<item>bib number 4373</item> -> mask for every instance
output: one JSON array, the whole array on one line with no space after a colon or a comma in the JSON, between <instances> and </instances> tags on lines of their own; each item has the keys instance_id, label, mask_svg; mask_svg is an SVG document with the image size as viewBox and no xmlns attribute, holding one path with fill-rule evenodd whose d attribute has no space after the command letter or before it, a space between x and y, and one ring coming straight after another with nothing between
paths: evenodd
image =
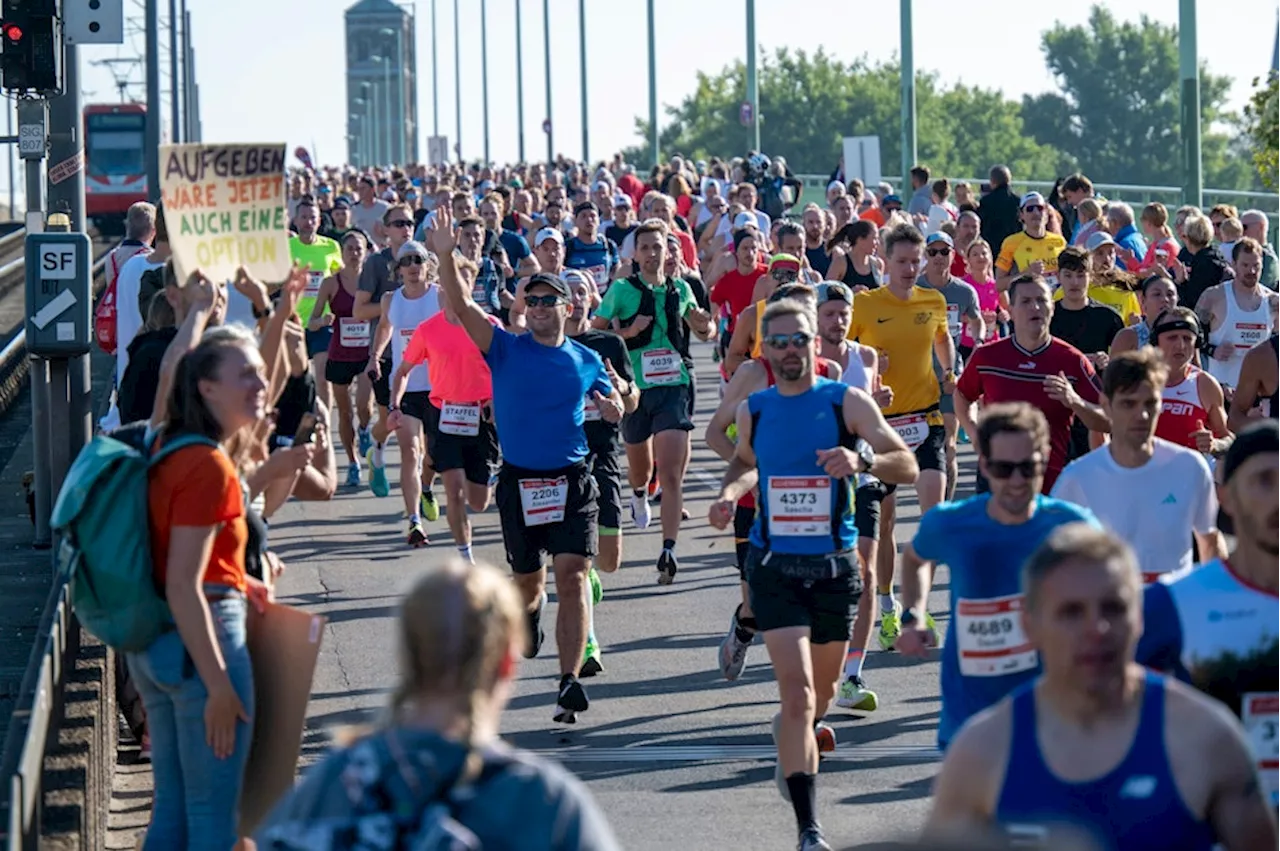
<instances>
[{"instance_id":1,"label":"bib number 4373","mask_svg":"<svg viewBox=\"0 0 1280 851\"><path fill-rule=\"evenodd\" d=\"M768 482L768 510L769 530L772 535L811 536L829 536L831 532L831 480L826 476L804 477L790 477L770 476Z\"/></svg>"}]
</instances>

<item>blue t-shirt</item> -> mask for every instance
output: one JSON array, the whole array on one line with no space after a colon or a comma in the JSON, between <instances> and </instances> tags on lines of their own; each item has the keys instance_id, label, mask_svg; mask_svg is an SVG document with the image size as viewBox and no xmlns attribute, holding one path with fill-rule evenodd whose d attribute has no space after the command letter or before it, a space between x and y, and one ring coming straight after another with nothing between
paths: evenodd
<instances>
[{"instance_id":1,"label":"blue t-shirt","mask_svg":"<svg viewBox=\"0 0 1280 851\"><path fill-rule=\"evenodd\" d=\"M567 337L559 347L541 345L529 334L515 335L496 327L485 359L492 372L494 414L499 443L505 460L515 466L534 471L554 471L582 462L588 455L588 445L584 430L584 399L595 390L607 396L612 389L601 359L595 352Z\"/></svg>"},{"instance_id":2,"label":"blue t-shirt","mask_svg":"<svg viewBox=\"0 0 1280 851\"><path fill-rule=\"evenodd\" d=\"M532 252L526 238L513 231L504 229L499 232L499 239L512 270L518 269L519 262L526 257L530 256ZM516 277L512 277L507 283L509 291L514 292Z\"/></svg>"},{"instance_id":3,"label":"blue t-shirt","mask_svg":"<svg viewBox=\"0 0 1280 851\"><path fill-rule=\"evenodd\" d=\"M610 273L619 261L616 246L606 237L599 235L594 243L586 243L576 237L570 238L566 244L564 264L566 268L580 270L589 274L599 290L603 293L610 283Z\"/></svg>"},{"instance_id":4,"label":"blue t-shirt","mask_svg":"<svg viewBox=\"0 0 1280 851\"><path fill-rule=\"evenodd\" d=\"M912 545L919 558L949 565L950 618L941 660L941 714L938 732L939 747L943 749L971 716L996 703L1022 684L1035 678L1040 670L1037 652L1028 644L1021 623L1021 570L1026 561L1056 527L1080 521L1099 526L1092 513L1078 505L1038 495L1035 512L1025 524L1007 525L996 522L987 513L989 493L957 502L943 503L923 515Z\"/></svg>"}]
</instances>

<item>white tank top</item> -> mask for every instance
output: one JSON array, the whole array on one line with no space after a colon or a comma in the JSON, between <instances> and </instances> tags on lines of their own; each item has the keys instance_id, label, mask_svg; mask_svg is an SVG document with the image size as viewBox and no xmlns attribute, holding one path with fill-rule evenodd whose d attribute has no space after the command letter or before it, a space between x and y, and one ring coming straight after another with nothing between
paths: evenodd
<instances>
[{"instance_id":1,"label":"white tank top","mask_svg":"<svg viewBox=\"0 0 1280 851\"><path fill-rule=\"evenodd\" d=\"M1238 384L1242 363L1249 349L1268 338L1274 323L1274 319L1265 289L1258 287L1263 296L1256 310L1246 311L1239 306L1235 295L1234 284L1228 283L1224 288L1226 307L1226 317L1218 328L1209 333L1209 342L1213 345L1232 344L1236 347L1230 359L1205 358L1208 372L1222 384L1233 388Z\"/></svg>"},{"instance_id":2,"label":"white tank top","mask_svg":"<svg viewBox=\"0 0 1280 851\"><path fill-rule=\"evenodd\" d=\"M388 316L392 328L393 358L393 369L398 369L408 344L418 326L440 310L438 286L430 285L424 295L416 299L405 297L403 288L394 290ZM413 367L408 377L406 392L427 392L432 388L426 363Z\"/></svg>"},{"instance_id":3,"label":"white tank top","mask_svg":"<svg viewBox=\"0 0 1280 851\"><path fill-rule=\"evenodd\" d=\"M847 356L847 364L842 365L842 379L847 385L861 389L870 395L872 391L872 376L866 365L863 355L863 349L867 348L856 342L849 342Z\"/></svg>"}]
</instances>

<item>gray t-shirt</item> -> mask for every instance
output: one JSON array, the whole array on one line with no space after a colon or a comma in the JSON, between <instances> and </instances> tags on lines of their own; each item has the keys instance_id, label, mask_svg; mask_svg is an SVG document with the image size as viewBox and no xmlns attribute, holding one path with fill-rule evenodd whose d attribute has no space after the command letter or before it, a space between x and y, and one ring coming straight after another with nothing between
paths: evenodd
<instances>
[{"instance_id":1,"label":"gray t-shirt","mask_svg":"<svg viewBox=\"0 0 1280 851\"><path fill-rule=\"evenodd\" d=\"M980 305L976 291L971 285L952 276L943 287L932 287L923 274L917 281L918 286L934 289L942 293L947 304L947 317L948 329L957 350L964 321L972 319L981 315ZM942 372L935 354L934 361L935 371L941 376ZM957 351L956 373L960 371L959 355Z\"/></svg>"},{"instance_id":2,"label":"gray t-shirt","mask_svg":"<svg viewBox=\"0 0 1280 851\"><path fill-rule=\"evenodd\" d=\"M351 220L352 226L365 232L372 239L377 240L375 233L375 224L381 224L384 216L390 206L385 200L375 199L370 207L366 207L360 203L353 204L351 208Z\"/></svg>"},{"instance_id":3,"label":"gray t-shirt","mask_svg":"<svg viewBox=\"0 0 1280 851\"><path fill-rule=\"evenodd\" d=\"M358 285L358 291L371 293L370 304L379 305L384 294L392 292L400 287L400 281L394 273L395 262L392 248L386 248L368 257L365 262ZM379 319L373 319L370 325L370 340L376 332ZM391 357L388 350L385 356Z\"/></svg>"}]
</instances>

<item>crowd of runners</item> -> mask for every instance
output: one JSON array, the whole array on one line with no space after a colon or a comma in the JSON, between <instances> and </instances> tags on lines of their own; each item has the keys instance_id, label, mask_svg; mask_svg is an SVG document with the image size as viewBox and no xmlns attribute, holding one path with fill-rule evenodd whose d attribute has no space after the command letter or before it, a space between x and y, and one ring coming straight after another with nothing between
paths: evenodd
<instances>
[{"instance_id":1,"label":"crowd of runners","mask_svg":"<svg viewBox=\"0 0 1280 851\"><path fill-rule=\"evenodd\" d=\"M734 536L742 593L713 663L728 681L768 655L781 697L772 721L778 791L794 811L800 851L828 848L814 800L821 756L837 747L828 712L874 713L893 692L863 673L871 646L920 658L941 647L939 745L946 753L927 830L943 835L995 829L1042 841L1076 830L1107 849L1276 847L1278 683L1277 266L1262 212L1106 202L1082 174L1063 179L1050 194L1016 193L1008 168L995 166L983 186L951 185L918 166L900 193L835 172L822 201L799 204L786 161L754 152L729 161L674 158L645 174L624 163L298 170L289 181L295 275L282 286L175 280L157 209L136 204L111 265L119 305L116 394L104 428L145 419L162 428L182 393L216 397L187 361L210 345L206 325L242 323L261 348L245 369L262 371L270 428L238 505L254 531L238 583L222 569L204 604L211 613L273 573L266 522L287 498L324 499L340 488L388 499L387 449L397 445L405 545L475 562L470 517L495 505L518 601L524 655L538 656L550 631L560 666L553 722L583 723L592 704L583 681L604 672L605 648L594 617L610 575L626 562L624 532L661 526L656 585L680 582L681 530L705 522L685 510L685 478L696 441L726 463L705 523ZM157 819L185 820L191 810L189 746L150 725L157 778ZM129 660L150 720L168 698L147 652ZM922 518L910 541L897 536L898 491L913 488ZM229 665L216 651L185 674L222 693ZM926 608L938 564L950 575L946 612ZM977 450L976 480L959 481L959 444ZM695 370L695 339L709 344L718 375ZM720 399L703 432L694 429L698 397ZM193 512L179 527L224 522L230 515ZM554 625L546 622L548 571L555 579ZM220 705L242 738L234 693ZM267 847L293 847L280 821ZM441 688L473 689L460 673Z\"/></svg>"}]
</instances>

